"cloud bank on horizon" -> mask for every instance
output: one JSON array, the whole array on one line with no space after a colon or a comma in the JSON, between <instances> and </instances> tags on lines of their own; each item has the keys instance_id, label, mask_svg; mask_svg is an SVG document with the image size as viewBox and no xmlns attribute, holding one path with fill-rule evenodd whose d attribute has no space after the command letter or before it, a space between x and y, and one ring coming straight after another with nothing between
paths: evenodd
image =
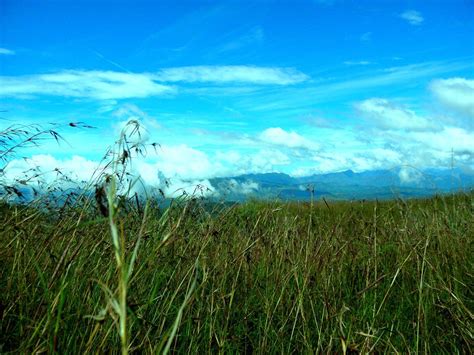
<instances>
[{"instance_id":1,"label":"cloud bank on horizon","mask_svg":"<svg viewBox=\"0 0 474 355\"><path fill-rule=\"evenodd\" d=\"M435 6L430 2L313 1L291 2L196 2L192 5L176 2L141 2L139 7L121 1L111 7L109 2L46 2L41 7L33 1L6 1L0 47L0 129L15 124L82 121L95 126L96 130L63 132L69 144L60 146L48 141L40 150L30 149L21 152L29 159L16 159L8 165L7 176L12 179L33 164L50 171L60 167L73 179L83 179L94 170L105 151L114 141L125 123L131 119L140 121L146 131L146 140L160 143L159 149L136 161L134 170L148 185L161 186L164 176L186 185L190 182L204 184L211 178L252 173L279 172L300 176L351 169L357 171L413 166L419 169L456 166L468 170L474 170L474 48L471 35L474 31L474 3L462 1L441 1ZM245 186L250 192L257 187Z\"/></svg>"}]
</instances>

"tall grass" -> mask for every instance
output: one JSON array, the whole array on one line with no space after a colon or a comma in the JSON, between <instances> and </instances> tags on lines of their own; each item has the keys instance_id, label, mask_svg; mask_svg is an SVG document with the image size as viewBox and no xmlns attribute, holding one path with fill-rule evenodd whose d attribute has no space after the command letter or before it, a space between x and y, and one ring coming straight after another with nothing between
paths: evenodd
<instances>
[{"instance_id":1,"label":"tall grass","mask_svg":"<svg viewBox=\"0 0 474 355\"><path fill-rule=\"evenodd\" d=\"M69 209L60 220L53 214L17 206L3 205L0 224L1 344L3 352L106 352L119 350L153 352L339 352L356 350L362 352L428 352L471 353L473 341L473 201L472 194L411 201L333 203L313 205L275 202L254 202L211 210L201 204L182 201L164 212L151 204L146 212L135 210L121 213L116 232L133 238L119 238L118 247L110 237L110 221L91 210Z\"/></svg>"},{"instance_id":2,"label":"tall grass","mask_svg":"<svg viewBox=\"0 0 474 355\"><path fill-rule=\"evenodd\" d=\"M472 353L474 307L473 193L438 197L424 200L397 200L382 202L337 202L285 203L278 201L251 201L233 206L214 204L193 197L178 199L165 209L153 198L143 201L131 198L139 180L131 179L127 171L133 156L147 149L132 135L140 135L138 122L130 122L92 181L96 186L95 198L89 193L54 208L39 204L0 203L0 353L16 352L83 353L95 352L196 353L389 352ZM19 143L28 138L19 134Z\"/></svg>"}]
</instances>

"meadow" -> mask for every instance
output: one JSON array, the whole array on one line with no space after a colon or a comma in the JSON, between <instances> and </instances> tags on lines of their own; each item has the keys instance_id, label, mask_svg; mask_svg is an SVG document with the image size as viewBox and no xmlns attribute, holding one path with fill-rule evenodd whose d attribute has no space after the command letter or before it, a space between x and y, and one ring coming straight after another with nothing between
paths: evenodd
<instances>
[{"instance_id":1,"label":"meadow","mask_svg":"<svg viewBox=\"0 0 474 355\"><path fill-rule=\"evenodd\" d=\"M67 200L48 195L62 204L48 205L38 200L24 204L1 202L0 210L0 353L365 353L473 353L474 265L473 192L443 195L425 199L378 201L321 201L317 199L312 203L255 200L237 204L211 203L207 199L190 196L176 199L165 209L159 199L123 199L122 179L132 152L140 147L121 136L107 166L112 173L100 175L94 193ZM12 186L3 185L7 192L19 194ZM20 131L18 145L25 140ZM42 134L57 136L46 129Z\"/></svg>"},{"instance_id":2,"label":"meadow","mask_svg":"<svg viewBox=\"0 0 474 355\"><path fill-rule=\"evenodd\" d=\"M66 208L54 213L26 206L2 205L0 217L0 320L0 352L90 353L120 352L122 335L128 352L227 353L306 353L383 352L472 353L473 337L473 194L460 194L423 200L320 203L315 204L253 201L233 206L207 206L198 199L179 200L165 211L152 204L116 211L121 256L117 260L108 217L103 217L93 208ZM125 313L120 313L120 299L124 286L126 290ZM121 333L121 317L126 317L125 334ZM129 276L124 285L122 266Z\"/></svg>"}]
</instances>

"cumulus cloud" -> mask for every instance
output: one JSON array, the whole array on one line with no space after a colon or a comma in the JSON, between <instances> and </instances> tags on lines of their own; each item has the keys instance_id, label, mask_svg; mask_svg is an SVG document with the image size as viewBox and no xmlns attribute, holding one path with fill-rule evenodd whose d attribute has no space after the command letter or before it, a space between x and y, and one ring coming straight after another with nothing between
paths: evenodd
<instances>
[{"instance_id":1,"label":"cumulus cloud","mask_svg":"<svg viewBox=\"0 0 474 355\"><path fill-rule=\"evenodd\" d=\"M380 136L376 139L401 155L398 163L392 159L395 164L391 167L409 164L418 168L450 166L454 155L457 167L470 167L474 166L474 147L472 143L474 140L474 132L462 128L450 126L445 126L436 131L380 131ZM365 151L363 156L370 156ZM380 154L383 158L386 154ZM379 158L377 160L384 161Z\"/></svg>"},{"instance_id":2,"label":"cumulus cloud","mask_svg":"<svg viewBox=\"0 0 474 355\"><path fill-rule=\"evenodd\" d=\"M347 170L347 169L351 168L356 171L358 170L358 166L355 166L352 158L352 154L347 152L332 152L332 155L323 154L319 154L311 157L311 163L309 166L305 166L297 168L292 172L293 176L301 177L316 174L335 172Z\"/></svg>"},{"instance_id":3,"label":"cumulus cloud","mask_svg":"<svg viewBox=\"0 0 474 355\"><path fill-rule=\"evenodd\" d=\"M408 22L409 24L417 26L417 25L421 25L423 23L424 19L421 13L417 11L413 10L408 10L400 14L400 17Z\"/></svg>"},{"instance_id":4,"label":"cumulus cloud","mask_svg":"<svg viewBox=\"0 0 474 355\"><path fill-rule=\"evenodd\" d=\"M9 184L18 183L22 181L28 181L28 186L50 186L56 183L60 184L61 188L82 187L94 182L105 168L99 162L88 160L80 156L74 156L68 159L58 159L49 155L35 155L28 159L16 159L11 161L5 170L5 174L1 177ZM141 182L135 184L131 192L151 191L156 188L160 188L167 197L177 197L185 193L189 195L208 195L213 193L214 189L208 179L192 177L196 174L195 166L188 171L183 171L178 168L179 161L176 166L172 167L167 159L150 162L143 158L136 158L128 170L128 176L133 180ZM186 157L182 155L181 162ZM174 150L181 149L175 146ZM169 173L167 177L163 172ZM182 177L177 173L182 172ZM196 175L203 175L201 172Z\"/></svg>"},{"instance_id":5,"label":"cumulus cloud","mask_svg":"<svg viewBox=\"0 0 474 355\"><path fill-rule=\"evenodd\" d=\"M133 176L139 177L143 183L142 189L149 191L153 191L155 189L159 189L164 193L166 197L177 197L183 194L192 195L207 196L213 194L215 190L214 188L208 179L176 176L168 177L161 171L157 169L156 163L149 163L144 160L139 160L135 165L135 167L132 172Z\"/></svg>"},{"instance_id":6,"label":"cumulus cloud","mask_svg":"<svg viewBox=\"0 0 474 355\"><path fill-rule=\"evenodd\" d=\"M6 76L0 77L0 96L12 96L45 95L64 96L104 100L134 98L141 98L172 93L176 90L173 87L160 84L155 82L149 74L143 74L125 73L110 71L91 71L69 70L48 74L44 74L24 76Z\"/></svg>"},{"instance_id":7,"label":"cumulus cloud","mask_svg":"<svg viewBox=\"0 0 474 355\"><path fill-rule=\"evenodd\" d=\"M403 166L399 171L398 175L401 183L404 184L410 184L417 183L421 181L423 176L421 172L417 169L411 167Z\"/></svg>"},{"instance_id":8,"label":"cumulus cloud","mask_svg":"<svg viewBox=\"0 0 474 355\"><path fill-rule=\"evenodd\" d=\"M100 167L98 162L92 161L80 156L75 155L68 159L61 160L56 158L49 154L38 154L26 159L15 159L9 162L4 172L3 178L10 183L16 180L26 180L30 179L35 182L40 181L46 184L51 184L60 177L65 177L75 183L84 181L89 182L94 175L98 172ZM38 179L33 177L38 174Z\"/></svg>"},{"instance_id":9,"label":"cumulus cloud","mask_svg":"<svg viewBox=\"0 0 474 355\"><path fill-rule=\"evenodd\" d=\"M14 55L15 53L15 51L5 48L0 48L0 55Z\"/></svg>"},{"instance_id":10,"label":"cumulus cloud","mask_svg":"<svg viewBox=\"0 0 474 355\"><path fill-rule=\"evenodd\" d=\"M281 166L290 164L290 160L288 156L278 150L273 150L261 149L261 150L251 155L238 165L242 173L251 172L255 173L260 172L270 172L275 171L276 168Z\"/></svg>"},{"instance_id":11,"label":"cumulus cloud","mask_svg":"<svg viewBox=\"0 0 474 355\"><path fill-rule=\"evenodd\" d=\"M313 164L295 169L291 174L295 176L308 176L314 174L337 172L344 171L350 169L356 172L381 169L390 169L404 164L405 153L396 149L365 146L361 149L354 150L350 149L340 149L329 152L331 153L322 152L312 155L310 158Z\"/></svg>"},{"instance_id":12,"label":"cumulus cloud","mask_svg":"<svg viewBox=\"0 0 474 355\"><path fill-rule=\"evenodd\" d=\"M214 157L215 161L220 162L219 167L219 171L215 172L215 176L235 176L250 173L261 173L272 172L282 167L291 163L290 159L287 155L276 149L261 149L258 151L247 154L233 150L217 152Z\"/></svg>"},{"instance_id":13,"label":"cumulus cloud","mask_svg":"<svg viewBox=\"0 0 474 355\"><path fill-rule=\"evenodd\" d=\"M180 67L163 69L153 75L154 80L165 82L187 82L191 83L196 82L231 83L246 83L268 85L287 85L299 83L309 79L307 75L292 68L264 67L247 66L198 66Z\"/></svg>"},{"instance_id":14,"label":"cumulus cloud","mask_svg":"<svg viewBox=\"0 0 474 355\"><path fill-rule=\"evenodd\" d=\"M230 179L229 181L226 181L224 185L220 185L219 187L222 191L222 189L229 191L233 193L248 195L257 192L259 189L259 184L256 182L252 180L247 180L240 182L234 179Z\"/></svg>"},{"instance_id":15,"label":"cumulus cloud","mask_svg":"<svg viewBox=\"0 0 474 355\"><path fill-rule=\"evenodd\" d=\"M317 143L307 139L297 133L293 131L288 132L279 127L273 127L265 130L259 135L259 139L263 142L268 143L273 145L282 146L290 148L299 148L305 149L316 150L320 147Z\"/></svg>"},{"instance_id":16,"label":"cumulus cloud","mask_svg":"<svg viewBox=\"0 0 474 355\"><path fill-rule=\"evenodd\" d=\"M155 171L161 171L167 177L178 177L190 179L203 179L209 177L215 169L208 155L201 151L190 147L184 144L172 146L162 146L157 152L154 157L152 154L148 159L154 161Z\"/></svg>"},{"instance_id":17,"label":"cumulus cloud","mask_svg":"<svg viewBox=\"0 0 474 355\"><path fill-rule=\"evenodd\" d=\"M373 98L362 101L356 104L356 109L364 116L371 120L369 121L379 129L390 130L400 130L415 131L432 130L436 128L434 124L425 118L418 115L413 111L407 108L396 105L388 100L380 98Z\"/></svg>"},{"instance_id":18,"label":"cumulus cloud","mask_svg":"<svg viewBox=\"0 0 474 355\"><path fill-rule=\"evenodd\" d=\"M474 119L474 80L471 80L463 78L452 78L448 79L433 80L430 85L430 90L438 100L449 108L468 116Z\"/></svg>"},{"instance_id":19,"label":"cumulus cloud","mask_svg":"<svg viewBox=\"0 0 474 355\"><path fill-rule=\"evenodd\" d=\"M164 146L155 153L134 162L134 170L136 175L141 177L147 186L158 187L168 194L176 194L178 189L187 191L189 194L198 185L207 187L205 193L213 193L214 189L208 180L215 177L225 177L253 173L271 172L277 170L274 168L290 163L289 158L280 152L272 150L261 150L251 154L243 155L237 151L222 152L211 156L201 151L185 145ZM247 194L258 189L259 185L249 181L226 187L233 191Z\"/></svg>"},{"instance_id":20,"label":"cumulus cloud","mask_svg":"<svg viewBox=\"0 0 474 355\"><path fill-rule=\"evenodd\" d=\"M444 127L442 131L436 132L411 132L406 138L410 139L410 140L419 142L432 149L447 152L453 150L458 153L462 153L466 152L474 155L474 132L465 130L466 129L455 127Z\"/></svg>"}]
</instances>

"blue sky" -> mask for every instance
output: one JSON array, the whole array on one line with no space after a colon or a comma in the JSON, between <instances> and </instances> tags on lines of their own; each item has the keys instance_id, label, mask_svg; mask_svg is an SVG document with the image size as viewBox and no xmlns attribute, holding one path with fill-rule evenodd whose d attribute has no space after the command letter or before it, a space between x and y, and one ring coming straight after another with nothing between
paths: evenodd
<instances>
[{"instance_id":1,"label":"blue sky","mask_svg":"<svg viewBox=\"0 0 474 355\"><path fill-rule=\"evenodd\" d=\"M204 182L211 177L278 171L297 176L350 169L357 171L413 166L419 169L450 166L453 151L457 166L472 170L474 150L474 2L469 0L421 1L155 1L20 1L0 0L0 107L3 112L0 128L15 123L35 123L83 121L98 128L93 130L64 130L68 144L46 143L41 149L22 152L44 168L65 167L84 179L129 119L138 119L147 131L148 142L159 142L162 148L136 164L137 172L150 184L159 184L159 172L170 178ZM25 167L19 159L9 166L16 173Z\"/></svg>"}]
</instances>

